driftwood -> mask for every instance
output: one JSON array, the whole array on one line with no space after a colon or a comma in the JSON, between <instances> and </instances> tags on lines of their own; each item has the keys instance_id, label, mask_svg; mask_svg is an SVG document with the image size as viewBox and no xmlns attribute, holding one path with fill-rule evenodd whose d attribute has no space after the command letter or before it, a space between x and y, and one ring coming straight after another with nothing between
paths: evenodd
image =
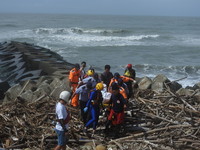
<instances>
[{"instance_id":1,"label":"driftwood","mask_svg":"<svg viewBox=\"0 0 200 150\"><path fill-rule=\"evenodd\" d=\"M200 145L200 119L199 102L191 97L189 99L183 96L179 96L172 92L166 85L166 89L162 94L147 90L139 90L135 91L134 98L130 99L127 107L124 125L121 128L117 138L111 135L112 133L105 135L104 132L106 119L106 115L102 115L95 135L91 137L92 130L88 130L88 134L84 134L83 129L83 124L80 119L79 109L68 106L68 108L72 115L72 119L70 122L70 129L68 133L69 141L67 145L73 149L81 149L81 145L85 143L92 143L91 149L95 149L95 147L99 142L107 146L108 149L112 144L121 150L136 149L164 149L168 150L177 149L199 149ZM53 129L55 125L51 122L55 120L55 107L56 101L50 97L50 100L46 100L44 94L41 97L29 103L19 97L14 102L5 104L0 106L0 147L14 149L14 148L21 149L25 148L52 149L56 144L56 135Z\"/></svg>"}]
</instances>

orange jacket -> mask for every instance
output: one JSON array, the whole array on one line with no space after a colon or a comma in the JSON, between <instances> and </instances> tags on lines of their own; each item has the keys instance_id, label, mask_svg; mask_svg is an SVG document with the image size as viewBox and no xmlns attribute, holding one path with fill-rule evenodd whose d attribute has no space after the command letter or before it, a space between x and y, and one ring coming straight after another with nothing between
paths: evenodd
<instances>
[{"instance_id":1,"label":"orange jacket","mask_svg":"<svg viewBox=\"0 0 200 150\"><path fill-rule=\"evenodd\" d=\"M120 93L124 98L124 99L128 99L127 98L126 90L122 87L119 87Z\"/></svg>"},{"instance_id":2,"label":"orange jacket","mask_svg":"<svg viewBox=\"0 0 200 150\"><path fill-rule=\"evenodd\" d=\"M126 82L133 81L133 79L129 77L121 76L119 77L124 81L122 82ZM111 87L112 83L115 82L117 83L117 79L113 78L112 78L110 82L109 87Z\"/></svg>"},{"instance_id":3,"label":"orange jacket","mask_svg":"<svg viewBox=\"0 0 200 150\"><path fill-rule=\"evenodd\" d=\"M76 70L74 67L70 72L69 75L69 79L72 85L73 84L78 84L79 80L79 78L81 74L80 70Z\"/></svg>"}]
</instances>

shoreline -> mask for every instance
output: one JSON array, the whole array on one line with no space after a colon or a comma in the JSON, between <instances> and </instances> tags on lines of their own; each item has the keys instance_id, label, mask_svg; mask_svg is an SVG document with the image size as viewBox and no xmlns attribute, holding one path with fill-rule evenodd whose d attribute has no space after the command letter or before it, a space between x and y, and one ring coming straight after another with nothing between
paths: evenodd
<instances>
[{"instance_id":1,"label":"shoreline","mask_svg":"<svg viewBox=\"0 0 200 150\"><path fill-rule=\"evenodd\" d=\"M70 70L74 65L68 62L67 62L58 54L48 49L32 44L12 41L8 43L6 42L0 44L0 49L1 55L0 60L1 60L0 64L6 68L5 72L8 71L6 78L0 84L1 89L3 89L0 94L1 94L0 99L3 99L3 94L11 87L15 89L16 84L20 84L23 86L25 81L32 80L31 82L38 82L43 77L51 78L52 82L56 78L62 81L66 78ZM137 78L137 82L139 86L139 88L144 90L146 89L150 89L154 90L158 92L162 92L165 87L164 83L170 84L172 91L178 91L179 89L194 90L198 89L200 83L196 83L193 87L189 86L183 88L183 86L176 81L184 79L184 78L173 81L170 81L166 76L161 74L156 76L155 78L150 78L146 76L141 78ZM69 89L67 81L63 82L67 84L65 88ZM159 86L156 82L161 82Z\"/></svg>"}]
</instances>

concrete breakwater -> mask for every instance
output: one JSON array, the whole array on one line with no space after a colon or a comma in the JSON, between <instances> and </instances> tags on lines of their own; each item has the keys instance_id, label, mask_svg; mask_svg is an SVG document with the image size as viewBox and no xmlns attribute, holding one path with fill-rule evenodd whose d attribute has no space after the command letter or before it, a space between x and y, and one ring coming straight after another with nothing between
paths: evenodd
<instances>
[{"instance_id":1,"label":"concrete breakwater","mask_svg":"<svg viewBox=\"0 0 200 150\"><path fill-rule=\"evenodd\" d=\"M57 76L60 80L64 79L66 84L66 76L69 72L70 70L73 66L74 65L63 60L61 56L56 53L53 52L48 49L30 44L26 43L16 42L13 41L8 43L7 42L3 43L0 44L0 70L1 74L0 91L0 99L4 99L4 94L6 91L6 100L8 100L16 97L21 88L24 86L25 81L29 81L29 85L27 85L27 88L31 84L35 86L35 87L41 85L37 82L42 82L46 79L50 80L51 77L52 82ZM13 86L10 90L15 88L19 91L13 90L11 95L15 95L9 98L9 91L10 86ZM30 90L29 92L29 97L30 95ZM23 91L27 91L27 89Z\"/></svg>"}]
</instances>

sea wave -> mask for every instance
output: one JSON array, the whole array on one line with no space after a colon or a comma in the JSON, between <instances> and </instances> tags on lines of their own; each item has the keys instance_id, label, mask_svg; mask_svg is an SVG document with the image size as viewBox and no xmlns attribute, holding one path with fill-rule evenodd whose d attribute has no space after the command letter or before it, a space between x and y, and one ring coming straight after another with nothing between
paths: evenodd
<instances>
[{"instance_id":1,"label":"sea wave","mask_svg":"<svg viewBox=\"0 0 200 150\"><path fill-rule=\"evenodd\" d=\"M107 35L112 34L121 34L128 33L131 31L119 29L120 30L111 30L107 29L109 30L103 29L87 29L75 27L70 27L72 28L39 28L33 29L33 32L37 34L97 34L104 35L109 34Z\"/></svg>"},{"instance_id":2,"label":"sea wave","mask_svg":"<svg viewBox=\"0 0 200 150\"><path fill-rule=\"evenodd\" d=\"M142 34L138 35L134 34L128 35L112 35L119 32L123 34L124 30L110 30L98 29L66 28L38 28L36 29L31 29L21 30L16 33L8 35L10 34L7 33L7 37L12 36L8 39L15 40L23 39L27 38L27 39L30 43L32 38L32 41L36 44L41 46L50 45L53 43L56 45L62 45L75 47L96 46L125 46L138 45L142 45L149 44L145 41L153 40L157 38L161 35L155 34ZM112 34L110 35L106 34L107 35L102 35L98 33L103 33L105 32Z\"/></svg>"},{"instance_id":3,"label":"sea wave","mask_svg":"<svg viewBox=\"0 0 200 150\"><path fill-rule=\"evenodd\" d=\"M159 74L163 74L165 75L172 81L186 77L184 80L180 80L179 83L183 85L183 87L189 86L193 86L194 84L199 82L200 70L200 66L162 66L156 65L144 64L142 65L135 65L134 68L136 69L139 76L147 76L151 78L153 78L157 75Z\"/></svg>"}]
</instances>

